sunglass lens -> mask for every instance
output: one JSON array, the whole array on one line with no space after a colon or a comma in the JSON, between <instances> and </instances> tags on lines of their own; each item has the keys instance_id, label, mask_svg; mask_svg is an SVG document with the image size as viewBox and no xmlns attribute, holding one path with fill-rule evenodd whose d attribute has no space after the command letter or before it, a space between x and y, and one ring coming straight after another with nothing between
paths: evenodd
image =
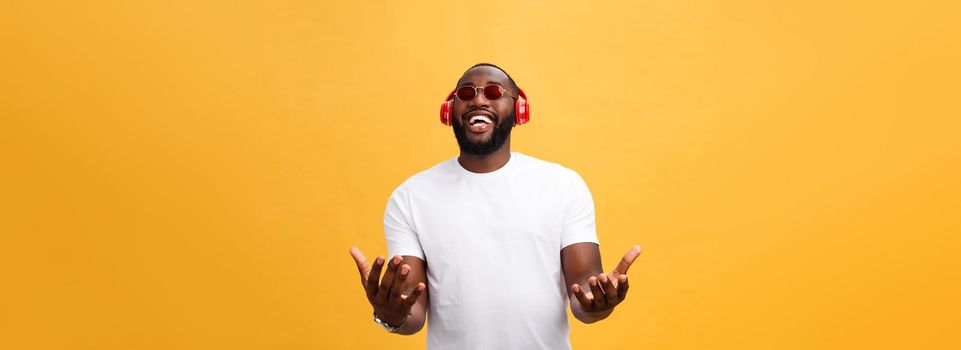
<instances>
[{"instance_id":1,"label":"sunglass lens","mask_svg":"<svg viewBox=\"0 0 961 350\"><path fill-rule=\"evenodd\" d=\"M487 99L492 101L499 99L502 95L502 88L497 85L489 85L484 88L484 94Z\"/></svg>"},{"instance_id":2,"label":"sunglass lens","mask_svg":"<svg viewBox=\"0 0 961 350\"><path fill-rule=\"evenodd\" d=\"M469 101L474 99L476 92L475 88L471 86L464 86L457 89L456 94L457 98L463 101Z\"/></svg>"}]
</instances>

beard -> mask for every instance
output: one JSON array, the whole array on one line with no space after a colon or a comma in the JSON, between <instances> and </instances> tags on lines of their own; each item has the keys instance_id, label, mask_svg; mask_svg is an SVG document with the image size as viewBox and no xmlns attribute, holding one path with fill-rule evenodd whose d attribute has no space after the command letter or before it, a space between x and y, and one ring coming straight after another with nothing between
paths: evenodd
<instances>
[{"instance_id":1,"label":"beard","mask_svg":"<svg viewBox=\"0 0 961 350\"><path fill-rule=\"evenodd\" d=\"M496 125L489 139L485 141L476 142L469 139L467 135L467 124L458 125L457 122L452 123L452 128L461 151L464 153L479 156L486 156L491 154L502 146L510 136L511 131L515 124L515 112L513 111L505 119L498 119L499 124Z\"/></svg>"}]
</instances>

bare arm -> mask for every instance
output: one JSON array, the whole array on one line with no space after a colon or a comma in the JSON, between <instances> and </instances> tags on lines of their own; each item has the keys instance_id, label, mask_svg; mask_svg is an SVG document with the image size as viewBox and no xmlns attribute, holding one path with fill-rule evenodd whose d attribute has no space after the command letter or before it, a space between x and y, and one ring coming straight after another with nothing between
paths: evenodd
<instances>
[{"instance_id":1,"label":"bare arm","mask_svg":"<svg viewBox=\"0 0 961 350\"><path fill-rule=\"evenodd\" d=\"M356 263L367 298L373 308L374 314L383 321L391 325L404 324L395 333L406 335L414 334L421 330L425 323L429 300L426 283L426 262L417 257L411 256L394 256L388 264L382 280L380 274L385 262L385 258L379 255L370 266L366 258L358 248L352 246L350 253Z\"/></svg>"},{"instance_id":2,"label":"bare arm","mask_svg":"<svg viewBox=\"0 0 961 350\"><path fill-rule=\"evenodd\" d=\"M570 245L561 250L562 268L568 288L570 300L570 306L575 318L585 323L592 323L604 319L610 315L615 307L626 298L628 287L627 270L640 253L640 246L634 246L626 253L612 272L606 275L603 271L598 244L587 242Z\"/></svg>"}]
</instances>

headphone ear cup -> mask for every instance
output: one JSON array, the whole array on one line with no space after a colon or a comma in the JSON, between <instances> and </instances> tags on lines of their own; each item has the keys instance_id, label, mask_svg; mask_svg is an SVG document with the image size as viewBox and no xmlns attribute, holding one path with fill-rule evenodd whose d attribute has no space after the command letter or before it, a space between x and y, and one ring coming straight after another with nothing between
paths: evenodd
<instances>
[{"instance_id":1,"label":"headphone ear cup","mask_svg":"<svg viewBox=\"0 0 961 350\"><path fill-rule=\"evenodd\" d=\"M442 124L447 125L451 125L451 117L452 101L446 101L441 105L440 114L440 120Z\"/></svg>"},{"instance_id":2,"label":"headphone ear cup","mask_svg":"<svg viewBox=\"0 0 961 350\"><path fill-rule=\"evenodd\" d=\"M518 88L519 96L515 103L515 122L518 126L529 122L530 117L529 104L527 100L526 95L523 91Z\"/></svg>"},{"instance_id":3,"label":"headphone ear cup","mask_svg":"<svg viewBox=\"0 0 961 350\"><path fill-rule=\"evenodd\" d=\"M526 100L518 99L515 103L515 124L520 125L527 123L529 120L529 106Z\"/></svg>"},{"instance_id":4,"label":"headphone ear cup","mask_svg":"<svg viewBox=\"0 0 961 350\"><path fill-rule=\"evenodd\" d=\"M454 92L452 91L448 96L446 100L442 104L440 110L440 121L445 125L450 126L452 122L451 119Z\"/></svg>"}]
</instances>

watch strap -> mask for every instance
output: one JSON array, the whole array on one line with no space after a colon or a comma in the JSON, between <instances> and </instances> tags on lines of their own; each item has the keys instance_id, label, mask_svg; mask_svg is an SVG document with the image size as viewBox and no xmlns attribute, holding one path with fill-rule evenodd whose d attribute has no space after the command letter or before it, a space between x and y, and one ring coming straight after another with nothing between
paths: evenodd
<instances>
[{"instance_id":1,"label":"watch strap","mask_svg":"<svg viewBox=\"0 0 961 350\"><path fill-rule=\"evenodd\" d=\"M399 329L405 325L407 321L410 317L409 315L399 324L395 326L391 325L386 322L382 320L374 312L373 317L375 323L376 323L391 333L396 333L398 329Z\"/></svg>"}]
</instances>

